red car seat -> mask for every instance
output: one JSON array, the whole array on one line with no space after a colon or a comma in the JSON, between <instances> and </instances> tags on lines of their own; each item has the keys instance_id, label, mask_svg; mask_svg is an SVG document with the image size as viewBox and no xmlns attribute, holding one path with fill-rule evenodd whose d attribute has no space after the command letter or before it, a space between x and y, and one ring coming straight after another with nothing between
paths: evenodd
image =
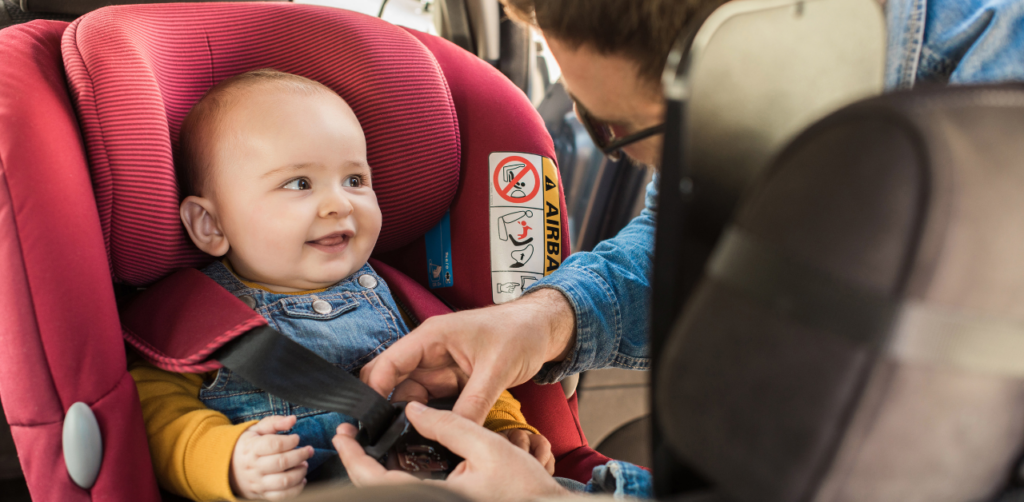
<instances>
[{"instance_id":1,"label":"red car seat","mask_svg":"<svg viewBox=\"0 0 1024 502\"><path fill-rule=\"evenodd\" d=\"M190 107L215 81L252 69L270 67L314 78L337 90L350 104L365 128L384 225L374 258L398 296L420 320L447 310L481 307L492 303L489 251L488 156L493 152L524 152L554 159L553 147L540 118L522 93L494 68L443 39L398 28L377 19L342 10L289 4L165 4L115 7L98 10L70 24L40 20L0 31L0 89L0 205L0 347L0 394L32 495L35 500L159 500L134 383L128 374L114 289L147 286L181 266L198 266L210 260L191 246L178 221L172 157L178 126ZM551 440L559 475L586 481L592 467L608 460L589 448L578 421L575 396L567 401L560 386L526 384L513 390L529 420ZM73 484L64 465L61 436L66 411L74 402L86 403L95 414L102 434L103 458L96 482L88 491ZM427 291L426 248L423 235L450 209L454 286ZM568 250L567 232L562 233L562 249Z\"/></svg>"}]
</instances>

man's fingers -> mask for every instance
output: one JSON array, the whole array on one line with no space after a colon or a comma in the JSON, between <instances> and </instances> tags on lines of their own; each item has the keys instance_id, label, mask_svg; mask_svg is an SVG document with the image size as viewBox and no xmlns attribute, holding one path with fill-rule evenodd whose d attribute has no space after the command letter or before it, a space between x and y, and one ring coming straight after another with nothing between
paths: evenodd
<instances>
[{"instance_id":1,"label":"man's fingers","mask_svg":"<svg viewBox=\"0 0 1024 502\"><path fill-rule=\"evenodd\" d=\"M392 401L397 402L406 402L415 401L423 403L428 402L430 396L428 390L422 384L411 379L407 379L399 384L396 388L392 397Z\"/></svg>"},{"instance_id":2,"label":"man's fingers","mask_svg":"<svg viewBox=\"0 0 1024 502\"><path fill-rule=\"evenodd\" d=\"M313 456L314 451L312 446L307 446L280 453L258 457L256 463L256 470L261 474L265 475L284 472L296 467L300 465Z\"/></svg>"},{"instance_id":3,"label":"man's fingers","mask_svg":"<svg viewBox=\"0 0 1024 502\"><path fill-rule=\"evenodd\" d=\"M494 368L500 364L478 363L478 368L469 378L453 409L454 413L470 420L478 425L482 425L490 409L504 390L510 386Z\"/></svg>"},{"instance_id":4,"label":"man's fingers","mask_svg":"<svg viewBox=\"0 0 1024 502\"><path fill-rule=\"evenodd\" d=\"M360 380L364 383L369 384L369 377L372 372L372 370L376 363L378 359L374 358L360 369Z\"/></svg>"},{"instance_id":5,"label":"man's fingers","mask_svg":"<svg viewBox=\"0 0 1024 502\"><path fill-rule=\"evenodd\" d=\"M482 453L490 455L502 455L502 446L509 447L508 442L500 436L481 427L467 419L451 412L429 408L419 403L412 402L406 406L406 416L420 434L429 439L437 441L456 454L465 458L475 457L479 458Z\"/></svg>"},{"instance_id":6,"label":"man's fingers","mask_svg":"<svg viewBox=\"0 0 1024 502\"><path fill-rule=\"evenodd\" d=\"M332 441L342 461L351 480L358 486L373 484L378 478L384 475L387 471L381 464L367 454L355 439L356 429L350 424L346 423L339 426L336 435Z\"/></svg>"},{"instance_id":7,"label":"man's fingers","mask_svg":"<svg viewBox=\"0 0 1024 502\"><path fill-rule=\"evenodd\" d=\"M301 487L304 483L305 477L307 473L307 464L304 463L299 466L284 472L274 474L266 475L261 478L261 486L264 496L268 496L272 492L284 492L296 487Z\"/></svg>"},{"instance_id":8,"label":"man's fingers","mask_svg":"<svg viewBox=\"0 0 1024 502\"><path fill-rule=\"evenodd\" d=\"M297 447L300 439L298 435L278 435L265 435L257 437L253 441L253 452L258 456L271 455L288 451Z\"/></svg>"},{"instance_id":9,"label":"man's fingers","mask_svg":"<svg viewBox=\"0 0 1024 502\"><path fill-rule=\"evenodd\" d=\"M354 426L346 423L338 427L337 434L333 439L333 443L345 467L350 480L357 486L389 485L398 484L416 483L421 481L410 474L403 471L388 471L374 459L367 455L355 439L356 430Z\"/></svg>"},{"instance_id":10,"label":"man's fingers","mask_svg":"<svg viewBox=\"0 0 1024 502\"><path fill-rule=\"evenodd\" d=\"M424 347L417 337L407 335L388 348L371 362L368 366L361 371L361 376L368 385L383 396L388 396L392 390L409 376L420 364L424 357Z\"/></svg>"},{"instance_id":11,"label":"man's fingers","mask_svg":"<svg viewBox=\"0 0 1024 502\"><path fill-rule=\"evenodd\" d=\"M278 432L283 432L291 429L295 424L297 420L295 416L278 416L274 415L263 419L251 428L257 433L261 435L275 434Z\"/></svg>"}]
</instances>

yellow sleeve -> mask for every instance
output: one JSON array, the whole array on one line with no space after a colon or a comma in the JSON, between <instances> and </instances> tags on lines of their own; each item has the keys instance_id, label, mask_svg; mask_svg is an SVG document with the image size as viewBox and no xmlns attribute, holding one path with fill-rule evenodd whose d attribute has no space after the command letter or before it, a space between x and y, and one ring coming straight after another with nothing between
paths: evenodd
<instances>
[{"instance_id":1,"label":"yellow sleeve","mask_svg":"<svg viewBox=\"0 0 1024 502\"><path fill-rule=\"evenodd\" d=\"M504 390L490 411L484 422L484 427L494 432L500 432L512 429L522 429L527 430L535 434L541 434L535 428L527 424L524 416L521 411L521 404L513 397L509 391Z\"/></svg>"},{"instance_id":2,"label":"yellow sleeve","mask_svg":"<svg viewBox=\"0 0 1024 502\"><path fill-rule=\"evenodd\" d=\"M146 363L139 362L131 365L130 372L137 385L153 463L159 484L170 492L199 501L235 501L229 482L229 470L234 447L240 435L255 422L233 425L225 415L206 407L198 397L204 376L197 374L181 374L164 371Z\"/></svg>"}]
</instances>

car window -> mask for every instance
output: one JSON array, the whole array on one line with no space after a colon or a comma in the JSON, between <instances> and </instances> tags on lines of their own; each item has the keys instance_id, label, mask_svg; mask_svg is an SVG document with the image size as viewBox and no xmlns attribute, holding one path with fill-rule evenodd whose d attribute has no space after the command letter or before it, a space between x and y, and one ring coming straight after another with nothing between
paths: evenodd
<instances>
[{"instance_id":1,"label":"car window","mask_svg":"<svg viewBox=\"0 0 1024 502\"><path fill-rule=\"evenodd\" d=\"M389 0L385 1L375 0L294 0L294 3L322 5L350 10L373 16L378 16L393 24L406 27L431 34L437 35L432 13L432 0Z\"/></svg>"}]
</instances>

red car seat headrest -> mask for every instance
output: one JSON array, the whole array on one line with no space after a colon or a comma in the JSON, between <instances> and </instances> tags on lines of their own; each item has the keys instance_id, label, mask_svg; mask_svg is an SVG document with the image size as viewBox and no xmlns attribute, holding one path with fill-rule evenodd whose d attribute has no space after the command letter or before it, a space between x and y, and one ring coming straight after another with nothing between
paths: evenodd
<instances>
[{"instance_id":1,"label":"red car seat headrest","mask_svg":"<svg viewBox=\"0 0 1024 502\"><path fill-rule=\"evenodd\" d=\"M442 217L457 191L460 165L460 139L455 109L443 74L431 53L407 31L375 18L339 9L290 4L212 4L121 5L101 9L76 20L64 33L62 49L70 87L86 146L113 279L136 285L149 284L179 267L200 265L211 260L192 245L180 222L173 162L179 127L187 112L212 85L228 77L259 68L271 68L312 78L335 90L351 106L364 129L376 192L383 216L383 227L374 253L397 249L423 234Z\"/></svg>"}]
</instances>

